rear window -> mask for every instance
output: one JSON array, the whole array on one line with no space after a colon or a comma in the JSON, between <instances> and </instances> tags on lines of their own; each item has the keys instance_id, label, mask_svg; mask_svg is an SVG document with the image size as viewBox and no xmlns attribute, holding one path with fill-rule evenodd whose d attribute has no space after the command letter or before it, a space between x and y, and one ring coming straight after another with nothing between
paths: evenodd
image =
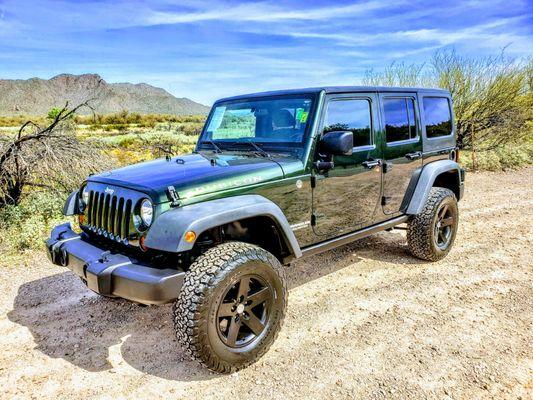
<instances>
[{"instance_id":1,"label":"rear window","mask_svg":"<svg viewBox=\"0 0 533 400\"><path fill-rule=\"evenodd\" d=\"M452 124L449 100L447 98L439 97L424 97L423 102L425 118L426 137L431 138L452 135Z\"/></svg>"},{"instance_id":2,"label":"rear window","mask_svg":"<svg viewBox=\"0 0 533 400\"><path fill-rule=\"evenodd\" d=\"M414 102L413 98L386 98L383 103L384 107L385 126L386 134L386 139L388 143L408 140L416 138L417 132L415 119Z\"/></svg>"}]
</instances>

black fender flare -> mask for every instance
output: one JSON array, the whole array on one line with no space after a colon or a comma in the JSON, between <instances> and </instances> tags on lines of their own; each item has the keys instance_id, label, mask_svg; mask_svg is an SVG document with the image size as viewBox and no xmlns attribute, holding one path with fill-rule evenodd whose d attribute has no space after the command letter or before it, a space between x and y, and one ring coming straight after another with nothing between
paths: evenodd
<instances>
[{"instance_id":1,"label":"black fender flare","mask_svg":"<svg viewBox=\"0 0 533 400\"><path fill-rule=\"evenodd\" d=\"M64 205L63 210L63 215L68 216L79 214L79 190L74 190L68 197Z\"/></svg>"},{"instance_id":2,"label":"black fender flare","mask_svg":"<svg viewBox=\"0 0 533 400\"><path fill-rule=\"evenodd\" d=\"M409 215L419 214L422 210L427 199L430 191L437 177L443 173L448 172L452 172L457 173L458 185L460 186L464 185L461 179L462 174L461 171L462 170L458 163L452 160L439 160L427 164L422 167L418 174L415 174L413 185L408 185L414 187L407 206L405 209L405 213ZM416 175L418 175L418 179L416 179Z\"/></svg>"},{"instance_id":3,"label":"black fender flare","mask_svg":"<svg viewBox=\"0 0 533 400\"><path fill-rule=\"evenodd\" d=\"M275 222L288 249L295 258L302 257L302 252L295 236L282 210L273 202L260 195L240 195L242 196L227 197L175 208L165 212L158 217L150 228L145 239L145 244L148 248L175 253L191 250L195 244L184 241L185 232L192 231L198 235L208 229L243 219L258 216L267 216Z\"/></svg>"}]
</instances>

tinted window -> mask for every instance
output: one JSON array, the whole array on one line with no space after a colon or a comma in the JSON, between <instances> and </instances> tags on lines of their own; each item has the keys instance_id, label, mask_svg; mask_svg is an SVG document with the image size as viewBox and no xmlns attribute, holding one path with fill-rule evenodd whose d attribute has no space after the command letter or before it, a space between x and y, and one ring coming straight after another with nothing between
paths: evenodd
<instances>
[{"instance_id":1,"label":"tinted window","mask_svg":"<svg viewBox=\"0 0 533 400\"><path fill-rule=\"evenodd\" d=\"M416 137L417 134L414 110L414 100L410 98L390 98L384 100L384 108L385 126L387 142L393 142L412 139Z\"/></svg>"},{"instance_id":2,"label":"tinted window","mask_svg":"<svg viewBox=\"0 0 533 400\"><path fill-rule=\"evenodd\" d=\"M449 102L447 98L425 97L423 100L426 128L426 134L428 138L444 136L450 135L452 132L452 125L450 107Z\"/></svg>"},{"instance_id":3,"label":"tinted window","mask_svg":"<svg viewBox=\"0 0 533 400\"><path fill-rule=\"evenodd\" d=\"M368 100L364 99L350 99L346 100L336 100L329 102L325 119L324 128L324 133L334 131L352 131L354 140L353 145L355 147L368 145L372 145L371 134L371 119L370 104Z\"/></svg>"}]
</instances>

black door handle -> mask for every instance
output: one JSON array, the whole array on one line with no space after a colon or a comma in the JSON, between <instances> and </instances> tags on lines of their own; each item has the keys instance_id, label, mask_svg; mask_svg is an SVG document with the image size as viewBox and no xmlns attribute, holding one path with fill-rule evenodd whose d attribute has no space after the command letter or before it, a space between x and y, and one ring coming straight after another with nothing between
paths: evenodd
<instances>
[{"instance_id":1,"label":"black door handle","mask_svg":"<svg viewBox=\"0 0 533 400\"><path fill-rule=\"evenodd\" d=\"M420 152L414 152L412 153L408 153L404 156L408 159L411 160L416 160L422 157L422 153Z\"/></svg>"},{"instance_id":2,"label":"black door handle","mask_svg":"<svg viewBox=\"0 0 533 400\"><path fill-rule=\"evenodd\" d=\"M362 166L367 169L372 169L381 164L381 160L368 160L363 162L362 161Z\"/></svg>"}]
</instances>

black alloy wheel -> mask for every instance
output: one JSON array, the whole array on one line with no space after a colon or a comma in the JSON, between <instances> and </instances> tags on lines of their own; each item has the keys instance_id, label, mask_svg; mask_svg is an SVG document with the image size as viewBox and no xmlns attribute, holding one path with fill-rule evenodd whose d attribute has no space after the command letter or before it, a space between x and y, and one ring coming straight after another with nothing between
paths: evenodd
<instances>
[{"instance_id":1,"label":"black alloy wheel","mask_svg":"<svg viewBox=\"0 0 533 400\"><path fill-rule=\"evenodd\" d=\"M213 371L228 373L236 371L253 363L265 353L277 337L284 317L287 304L287 291L284 268L276 257L266 250L251 244L240 242L226 242L209 249L192 264L187 273L179 296L174 305L174 326L179 342L189 354Z\"/></svg>"},{"instance_id":2,"label":"black alloy wheel","mask_svg":"<svg viewBox=\"0 0 533 400\"><path fill-rule=\"evenodd\" d=\"M217 312L218 332L221 339L227 346L234 348L242 347L251 343L259 337L265 329L269 319L270 305L273 299L274 290L260 277L253 275L246 275L241 277L238 282L228 288L219 307Z\"/></svg>"},{"instance_id":3,"label":"black alloy wheel","mask_svg":"<svg viewBox=\"0 0 533 400\"><path fill-rule=\"evenodd\" d=\"M452 247L458 230L459 213L456 196L449 188L433 187L431 190L422 210L419 214L414 215L408 222L407 239L409 248L412 254L421 259L429 261L436 261L442 259L448 254Z\"/></svg>"},{"instance_id":4,"label":"black alloy wheel","mask_svg":"<svg viewBox=\"0 0 533 400\"><path fill-rule=\"evenodd\" d=\"M451 239L453 235L454 223L454 215L451 208L448 204L442 204L437 213L437 218L435 223L435 227L434 238L437 246L442 250L446 250L450 243Z\"/></svg>"}]
</instances>

